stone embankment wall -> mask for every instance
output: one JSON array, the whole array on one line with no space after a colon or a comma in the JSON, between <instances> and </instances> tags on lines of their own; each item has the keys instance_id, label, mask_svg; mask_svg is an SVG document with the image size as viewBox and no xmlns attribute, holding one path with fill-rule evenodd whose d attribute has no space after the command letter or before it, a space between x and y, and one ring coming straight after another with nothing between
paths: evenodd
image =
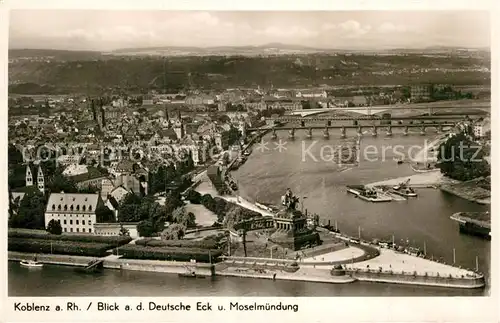
<instances>
[{"instance_id":1,"label":"stone embankment wall","mask_svg":"<svg viewBox=\"0 0 500 323\"><path fill-rule=\"evenodd\" d=\"M134 259L107 258L100 258L104 259L103 266L104 268L113 269L130 270L154 272L173 273L185 273L194 270L198 275L215 276L215 269L214 265L203 263L177 262L173 261L140 260ZM62 265L85 267L89 262L99 258L77 256L46 254L37 254L37 261L47 264ZM9 251L8 255L8 259L14 261L29 260L33 260L33 254L29 253L22 253Z\"/></svg>"},{"instance_id":2,"label":"stone embankment wall","mask_svg":"<svg viewBox=\"0 0 500 323\"><path fill-rule=\"evenodd\" d=\"M104 268L141 271L171 273L185 273L189 271L195 271L199 275L211 276L215 274L214 266L209 264L193 263L187 262L165 261L148 260L126 259L106 259L103 264Z\"/></svg>"},{"instance_id":3,"label":"stone embankment wall","mask_svg":"<svg viewBox=\"0 0 500 323\"><path fill-rule=\"evenodd\" d=\"M485 286L484 276L481 275L457 277L430 275L426 276L418 275L411 273L380 272L379 270L365 270L361 271L349 270L346 272L353 277L361 281L365 281L387 283L405 284L414 285L435 286L457 288L481 288Z\"/></svg>"},{"instance_id":4,"label":"stone embankment wall","mask_svg":"<svg viewBox=\"0 0 500 323\"><path fill-rule=\"evenodd\" d=\"M45 254L37 254L36 257L38 262L49 264L61 265L76 266L80 266L84 267L91 261L97 259L93 257L73 256L67 255ZM8 259L15 261L29 260L33 260L34 256L32 253L23 253L19 252L9 251L8 254Z\"/></svg>"}]
</instances>

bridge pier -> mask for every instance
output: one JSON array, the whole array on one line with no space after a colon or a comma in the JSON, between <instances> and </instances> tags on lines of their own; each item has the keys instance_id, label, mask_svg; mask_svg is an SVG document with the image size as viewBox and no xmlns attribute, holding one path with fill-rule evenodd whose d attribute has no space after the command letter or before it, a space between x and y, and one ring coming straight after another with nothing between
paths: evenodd
<instances>
[{"instance_id":1,"label":"bridge pier","mask_svg":"<svg viewBox=\"0 0 500 323\"><path fill-rule=\"evenodd\" d=\"M378 127L374 126L372 128L372 136L375 137L377 136L377 128Z\"/></svg>"},{"instance_id":2,"label":"bridge pier","mask_svg":"<svg viewBox=\"0 0 500 323\"><path fill-rule=\"evenodd\" d=\"M329 134L328 127L327 127L324 129L323 136L326 140L327 139L329 138Z\"/></svg>"},{"instance_id":3,"label":"bridge pier","mask_svg":"<svg viewBox=\"0 0 500 323\"><path fill-rule=\"evenodd\" d=\"M407 126L405 126L403 134L405 136L407 136L409 131L409 127Z\"/></svg>"},{"instance_id":4,"label":"bridge pier","mask_svg":"<svg viewBox=\"0 0 500 323\"><path fill-rule=\"evenodd\" d=\"M346 131L345 127L342 127L341 130L341 137L342 139L346 138Z\"/></svg>"},{"instance_id":5,"label":"bridge pier","mask_svg":"<svg viewBox=\"0 0 500 323\"><path fill-rule=\"evenodd\" d=\"M426 134L425 133L426 127L424 126L421 127L421 132L420 133L422 136Z\"/></svg>"},{"instance_id":6,"label":"bridge pier","mask_svg":"<svg viewBox=\"0 0 500 323\"><path fill-rule=\"evenodd\" d=\"M289 139L294 139L294 135L295 131L293 127L289 132L289 137L288 135Z\"/></svg>"},{"instance_id":7,"label":"bridge pier","mask_svg":"<svg viewBox=\"0 0 500 323\"><path fill-rule=\"evenodd\" d=\"M388 125L386 135L388 136L392 136L392 128L393 127L389 126Z\"/></svg>"},{"instance_id":8,"label":"bridge pier","mask_svg":"<svg viewBox=\"0 0 500 323\"><path fill-rule=\"evenodd\" d=\"M312 130L310 127L307 131L307 135L306 135L308 139L311 139L312 137Z\"/></svg>"},{"instance_id":9,"label":"bridge pier","mask_svg":"<svg viewBox=\"0 0 500 323\"><path fill-rule=\"evenodd\" d=\"M271 138L273 139L277 139L277 136L276 131L277 130L273 129Z\"/></svg>"},{"instance_id":10,"label":"bridge pier","mask_svg":"<svg viewBox=\"0 0 500 323\"><path fill-rule=\"evenodd\" d=\"M360 138L363 134L362 131L362 127L358 127L357 132L357 134Z\"/></svg>"}]
</instances>

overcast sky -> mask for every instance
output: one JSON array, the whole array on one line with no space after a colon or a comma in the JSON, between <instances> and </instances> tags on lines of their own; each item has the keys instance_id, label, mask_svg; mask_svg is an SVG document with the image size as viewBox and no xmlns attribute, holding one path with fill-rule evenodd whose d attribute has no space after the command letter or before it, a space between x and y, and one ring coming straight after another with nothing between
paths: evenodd
<instances>
[{"instance_id":1,"label":"overcast sky","mask_svg":"<svg viewBox=\"0 0 500 323\"><path fill-rule=\"evenodd\" d=\"M10 48L40 48L63 49L110 50L119 48L165 46L222 46L259 45L274 42L323 48L354 49L413 48L433 46L490 47L489 16L488 12L460 11L419 11L383 11L379 12L361 11L325 12L248 12L142 11L43 10L13 10L10 15Z\"/></svg>"}]
</instances>

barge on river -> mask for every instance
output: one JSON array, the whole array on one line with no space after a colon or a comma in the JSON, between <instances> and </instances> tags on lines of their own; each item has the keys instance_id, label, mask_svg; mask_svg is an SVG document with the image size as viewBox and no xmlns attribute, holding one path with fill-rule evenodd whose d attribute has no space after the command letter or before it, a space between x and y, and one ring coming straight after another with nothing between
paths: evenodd
<instances>
[{"instance_id":1,"label":"barge on river","mask_svg":"<svg viewBox=\"0 0 500 323\"><path fill-rule=\"evenodd\" d=\"M376 203L379 202L388 202L392 201L392 198L383 193L371 188L366 188L365 186L359 185L351 185L347 186L347 192L363 200Z\"/></svg>"},{"instance_id":2,"label":"barge on river","mask_svg":"<svg viewBox=\"0 0 500 323\"><path fill-rule=\"evenodd\" d=\"M398 195L405 197L417 197L417 194L414 189L409 186L410 179L408 179L408 180L402 183L391 188L390 191L391 192Z\"/></svg>"},{"instance_id":3,"label":"barge on river","mask_svg":"<svg viewBox=\"0 0 500 323\"><path fill-rule=\"evenodd\" d=\"M487 239L491 239L491 217L490 212L461 212L453 214L453 215L449 218L459 223L459 228L461 233L464 233L479 236Z\"/></svg>"}]
</instances>

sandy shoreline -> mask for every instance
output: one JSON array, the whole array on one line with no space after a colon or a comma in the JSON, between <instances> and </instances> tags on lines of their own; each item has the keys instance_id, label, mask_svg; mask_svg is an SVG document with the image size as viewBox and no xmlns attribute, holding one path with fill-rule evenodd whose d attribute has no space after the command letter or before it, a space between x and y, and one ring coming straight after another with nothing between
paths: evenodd
<instances>
[{"instance_id":1,"label":"sandy shoreline","mask_svg":"<svg viewBox=\"0 0 500 323\"><path fill-rule=\"evenodd\" d=\"M410 179L410 186L415 187L430 187L437 186L445 184L450 184L457 183L457 181L450 179L446 177L441 173L439 169L424 173L418 173L413 175L385 180L372 183L366 185L367 187L382 186L392 186L397 185Z\"/></svg>"}]
</instances>

